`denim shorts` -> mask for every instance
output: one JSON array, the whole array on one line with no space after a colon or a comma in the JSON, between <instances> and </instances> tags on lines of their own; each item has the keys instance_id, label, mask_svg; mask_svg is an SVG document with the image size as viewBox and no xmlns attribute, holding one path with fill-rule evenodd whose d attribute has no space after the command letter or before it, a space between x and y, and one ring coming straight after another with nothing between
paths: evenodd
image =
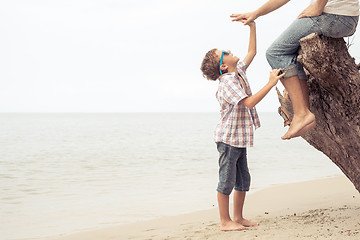
<instances>
[{"instance_id":1,"label":"denim shorts","mask_svg":"<svg viewBox=\"0 0 360 240\"><path fill-rule=\"evenodd\" d=\"M266 53L266 57L270 65L274 69L281 68L285 70L285 78L298 75L300 79L308 79L301 64L296 61L298 53L297 53L300 45L299 40L304 37L312 33L318 33L319 35L323 35L334 38L340 38L350 36L355 33L359 17L357 16L347 16L324 13L319 16L313 17L307 17L295 20L272 44L268 49Z\"/></svg>"},{"instance_id":2,"label":"denim shorts","mask_svg":"<svg viewBox=\"0 0 360 240\"><path fill-rule=\"evenodd\" d=\"M219 180L218 184L217 191L225 195L230 195L233 189L240 191L249 191L250 183L250 175L247 164L247 157L246 148L237 148L221 142L217 142L217 147L219 154Z\"/></svg>"}]
</instances>

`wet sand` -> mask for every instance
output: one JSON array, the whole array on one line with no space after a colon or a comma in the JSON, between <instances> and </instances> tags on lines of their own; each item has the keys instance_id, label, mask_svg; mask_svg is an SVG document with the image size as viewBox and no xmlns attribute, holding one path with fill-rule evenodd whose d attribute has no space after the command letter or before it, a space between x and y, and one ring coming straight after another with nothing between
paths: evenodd
<instances>
[{"instance_id":1,"label":"wet sand","mask_svg":"<svg viewBox=\"0 0 360 240\"><path fill-rule=\"evenodd\" d=\"M249 219L260 223L260 226L241 231L223 232L219 230L218 211L216 207L210 210L196 212L180 216L164 217L154 220L93 230L50 238L45 240L75 240L152 239L212 239L216 240L243 239L285 240L292 239L343 239L360 239L360 195L351 182L344 176L272 187L248 195L245 204L245 217Z\"/></svg>"}]
</instances>

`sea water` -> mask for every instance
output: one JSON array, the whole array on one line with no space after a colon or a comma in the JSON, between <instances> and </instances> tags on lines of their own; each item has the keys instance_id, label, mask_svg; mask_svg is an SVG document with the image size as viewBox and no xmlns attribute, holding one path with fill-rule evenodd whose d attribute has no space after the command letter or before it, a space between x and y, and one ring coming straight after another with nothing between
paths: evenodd
<instances>
[{"instance_id":1,"label":"sea water","mask_svg":"<svg viewBox=\"0 0 360 240\"><path fill-rule=\"evenodd\" d=\"M216 192L218 173L218 155L213 139L213 131L219 117L219 113L1 113L0 118L0 225L1 239L33 239L70 233L82 230L122 224L151 219L163 216L176 215L217 207ZM300 138L289 141L283 141L279 138L286 132L281 119L277 113L260 113L262 127L256 131L255 147L248 149L248 162L252 178L250 193L274 185L317 179L341 174L341 172L327 157Z\"/></svg>"}]
</instances>

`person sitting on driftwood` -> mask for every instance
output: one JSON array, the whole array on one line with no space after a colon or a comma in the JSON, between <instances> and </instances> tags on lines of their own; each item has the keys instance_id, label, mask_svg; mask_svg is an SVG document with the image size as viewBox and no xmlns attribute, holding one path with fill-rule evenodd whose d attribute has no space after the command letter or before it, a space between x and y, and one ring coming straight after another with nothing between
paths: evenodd
<instances>
[{"instance_id":1,"label":"person sitting on driftwood","mask_svg":"<svg viewBox=\"0 0 360 240\"><path fill-rule=\"evenodd\" d=\"M315 115L310 111L309 96L307 84L307 77L301 64L297 60L300 39L312 33L316 33L334 38L340 38L353 35L356 30L359 16L359 0L312 0L311 3L298 17L274 42L268 49L266 53L267 60L273 69L283 69L285 76L280 80L289 94L293 105L294 116L287 132L282 137L283 140L303 135L309 130L315 126ZM247 25L259 17L267 14L281 7L291 0L270 0L253 12L231 15L232 21L240 21Z\"/></svg>"}]
</instances>

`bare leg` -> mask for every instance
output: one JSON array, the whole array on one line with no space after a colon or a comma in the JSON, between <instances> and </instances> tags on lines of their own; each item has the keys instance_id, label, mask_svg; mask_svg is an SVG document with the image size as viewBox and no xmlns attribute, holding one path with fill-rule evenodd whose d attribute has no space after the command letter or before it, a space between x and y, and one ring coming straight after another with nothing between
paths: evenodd
<instances>
[{"instance_id":1,"label":"bare leg","mask_svg":"<svg viewBox=\"0 0 360 240\"><path fill-rule=\"evenodd\" d=\"M290 96L293 106L294 112L294 116L288 131L282 138L284 140L293 138L301 130L306 126L311 123L315 121L315 116L310 111L308 106L309 104L308 95L305 96L304 93L308 91L306 86L300 82L304 82L298 78L298 76L294 76L281 80L284 86L288 92Z\"/></svg>"},{"instance_id":2,"label":"bare leg","mask_svg":"<svg viewBox=\"0 0 360 240\"><path fill-rule=\"evenodd\" d=\"M304 97L305 105L310 111L309 95L309 92L307 84L307 80L301 79L299 79L301 89Z\"/></svg>"},{"instance_id":3,"label":"bare leg","mask_svg":"<svg viewBox=\"0 0 360 240\"><path fill-rule=\"evenodd\" d=\"M300 79L301 91L302 89L303 94L305 97L305 105L306 105L309 110L310 108L309 97L309 93L307 83L307 81L305 80ZM292 137L297 137L302 136L308 131L312 129L316 126L316 121L313 122L307 125L296 134Z\"/></svg>"},{"instance_id":4,"label":"bare leg","mask_svg":"<svg viewBox=\"0 0 360 240\"><path fill-rule=\"evenodd\" d=\"M241 224L231 220L229 213L229 196L218 192L217 197L218 197L218 201L220 217L221 222L220 229L220 230L225 231L234 231L247 229Z\"/></svg>"},{"instance_id":5,"label":"bare leg","mask_svg":"<svg viewBox=\"0 0 360 240\"><path fill-rule=\"evenodd\" d=\"M243 217L243 207L246 194L246 192L244 191L236 191L235 189L234 194L234 221L241 224L246 227L254 226L258 226L260 224L253 222L252 222L244 218Z\"/></svg>"}]
</instances>

